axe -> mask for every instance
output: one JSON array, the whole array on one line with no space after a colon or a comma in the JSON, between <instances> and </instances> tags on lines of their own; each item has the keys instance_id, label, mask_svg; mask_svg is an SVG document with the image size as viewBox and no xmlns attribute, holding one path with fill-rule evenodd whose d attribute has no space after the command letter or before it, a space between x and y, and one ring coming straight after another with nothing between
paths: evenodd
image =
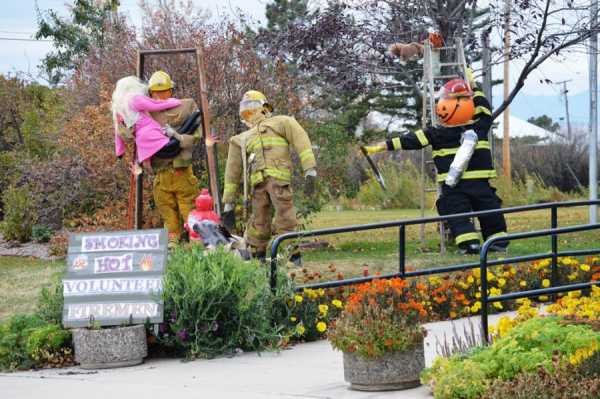
<instances>
[{"instance_id":1,"label":"axe","mask_svg":"<svg viewBox=\"0 0 600 399\"><path fill-rule=\"evenodd\" d=\"M387 190L384 178L383 176L374 162L369 155L365 147L361 146L360 148L362 153L370 166L377 181L383 190L385 191Z\"/></svg>"}]
</instances>

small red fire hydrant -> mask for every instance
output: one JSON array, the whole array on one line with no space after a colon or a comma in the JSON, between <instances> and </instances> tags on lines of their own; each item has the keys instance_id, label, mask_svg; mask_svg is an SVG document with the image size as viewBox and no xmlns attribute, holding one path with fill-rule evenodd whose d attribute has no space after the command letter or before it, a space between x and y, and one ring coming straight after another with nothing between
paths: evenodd
<instances>
[{"instance_id":1,"label":"small red fire hydrant","mask_svg":"<svg viewBox=\"0 0 600 399\"><path fill-rule=\"evenodd\" d=\"M195 200L195 209L189 213L187 221L184 225L184 228L188 231L190 240L193 241L202 241L202 237L194 230L194 226L199 224L204 221L211 221L218 225L221 221L218 215L214 211L213 199L206 188L204 188Z\"/></svg>"}]
</instances>

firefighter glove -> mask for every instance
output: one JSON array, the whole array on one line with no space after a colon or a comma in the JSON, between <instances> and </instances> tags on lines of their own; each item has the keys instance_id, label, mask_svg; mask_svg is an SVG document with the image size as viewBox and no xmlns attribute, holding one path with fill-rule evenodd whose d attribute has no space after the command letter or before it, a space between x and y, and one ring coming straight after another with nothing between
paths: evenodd
<instances>
[{"instance_id":1,"label":"firefighter glove","mask_svg":"<svg viewBox=\"0 0 600 399\"><path fill-rule=\"evenodd\" d=\"M368 155L372 155L376 153L382 152L387 150L387 146L385 142L384 142L373 145L363 147L364 149Z\"/></svg>"},{"instance_id":2,"label":"firefighter glove","mask_svg":"<svg viewBox=\"0 0 600 399\"><path fill-rule=\"evenodd\" d=\"M233 204L225 204L224 207L224 211L222 215L223 226L229 231L232 231L235 225L235 208Z\"/></svg>"},{"instance_id":3,"label":"firefighter glove","mask_svg":"<svg viewBox=\"0 0 600 399\"><path fill-rule=\"evenodd\" d=\"M304 192L305 196L310 197L314 195L316 187L316 181L317 177L316 170L314 169L310 169L306 171L305 176L305 183Z\"/></svg>"}]
</instances>

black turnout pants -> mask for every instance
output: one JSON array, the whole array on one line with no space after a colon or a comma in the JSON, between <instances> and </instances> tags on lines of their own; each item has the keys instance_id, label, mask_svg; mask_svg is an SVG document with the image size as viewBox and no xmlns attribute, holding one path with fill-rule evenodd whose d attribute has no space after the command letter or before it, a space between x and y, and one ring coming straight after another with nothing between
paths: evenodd
<instances>
[{"instance_id":1,"label":"black turnout pants","mask_svg":"<svg viewBox=\"0 0 600 399\"><path fill-rule=\"evenodd\" d=\"M462 180L453 188L443 184L440 196L436 204L438 211L441 216L446 215L486 210L497 209L501 208L502 201L496 194L496 189L490 186L488 179L474 179L472 180ZM453 236L457 245L461 246L473 243L479 241L479 236L476 232L475 228L469 218L462 218L458 219L453 219L448 221ZM479 220L484 240L497 234L506 232L506 224L504 215L500 214L480 216ZM501 245L507 245L504 243L498 243Z\"/></svg>"}]
</instances>

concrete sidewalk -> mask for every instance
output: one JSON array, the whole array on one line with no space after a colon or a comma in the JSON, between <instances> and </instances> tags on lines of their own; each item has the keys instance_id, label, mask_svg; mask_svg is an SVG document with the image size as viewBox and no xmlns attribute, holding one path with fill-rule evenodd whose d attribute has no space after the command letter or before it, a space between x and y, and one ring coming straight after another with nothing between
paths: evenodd
<instances>
[{"instance_id":1,"label":"concrete sidewalk","mask_svg":"<svg viewBox=\"0 0 600 399\"><path fill-rule=\"evenodd\" d=\"M21 372L0 375L0 399L42 398L47 399L93 398L114 399L134 397L170 399L197 398L242 398L246 399L273 398L319 398L346 399L389 398L408 399L431 398L428 388L424 387L403 391L369 393L349 390L343 376L342 353L333 350L326 340L298 345L278 353L245 353L232 358L224 358L186 362L174 359L152 359L139 366L108 370L88 371L77 368ZM426 365L430 366L436 355L436 340L452 337L452 322L440 322L424 325L429 332L425 342ZM462 334L464 325L469 329L468 318L454 321L458 333ZM472 317L471 322L479 332L479 317ZM490 317L491 324L497 317Z\"/></svg>"}]
</instances>

